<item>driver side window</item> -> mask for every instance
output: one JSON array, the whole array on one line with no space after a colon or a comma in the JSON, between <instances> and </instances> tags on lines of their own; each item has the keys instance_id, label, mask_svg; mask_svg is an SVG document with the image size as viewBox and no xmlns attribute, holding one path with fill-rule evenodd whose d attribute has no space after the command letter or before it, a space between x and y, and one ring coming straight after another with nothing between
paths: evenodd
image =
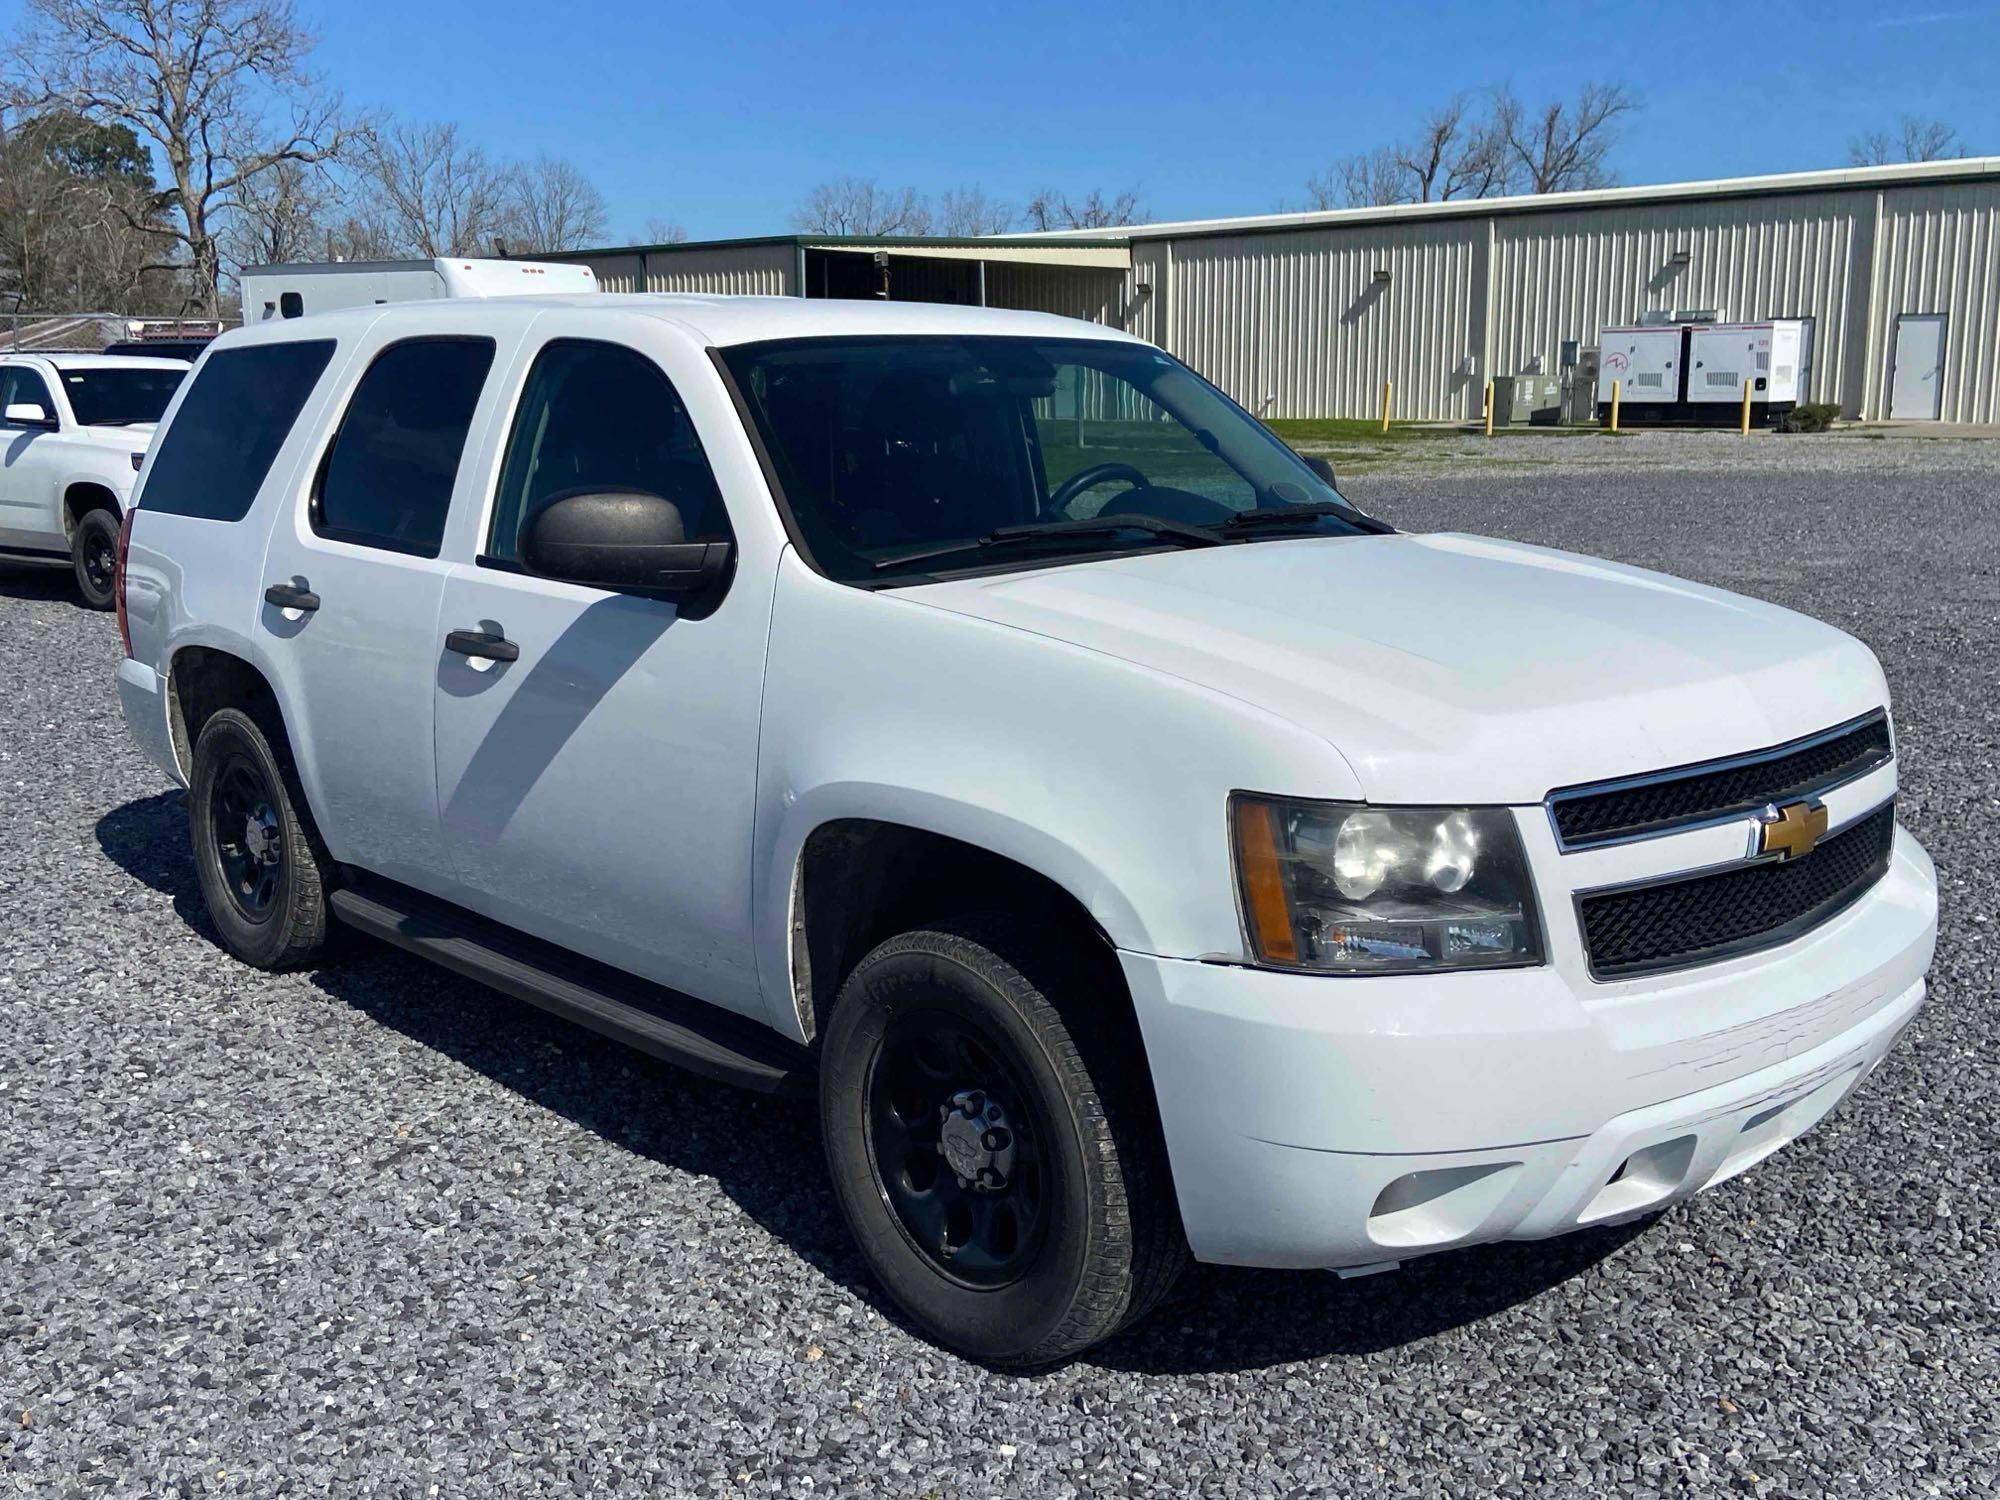
<instances>
[{"instance_id":1,"label":"driver side window","mask_svg":"<svg viewBox=\"0 0 2000 1500\"><path fill-rule=\"evenodd\" d=\"M1144 475L1149 485L1191 492L1238 512L1257 506L1255 487L1201 443L1200 437L1131 384L1082 363L1057 364L1055 390L1033 402L1034 418L1049 493L1054 494L1074 475L1110 464L1128 466ZM1130 480L1107 479L1076 494L1067 513L1078 518L1119 511L1118 497L1130 487Z\"/></svg>"},{"instance_id":2,"label":"driver side window","mask_svg":"<svg viewBox=\"0 0 2000 1500\"><path fill-rule=\"evenodd\" d=\"M522 523L554 495L584 489L646 491L672 501L679 510L688 542L732 539L719 491L690 416L667 375L650 358L618 344L565 338L552 342L539 352L529 373L504 454L484 561L517 564Z\"/></svg>"}]
</instances>

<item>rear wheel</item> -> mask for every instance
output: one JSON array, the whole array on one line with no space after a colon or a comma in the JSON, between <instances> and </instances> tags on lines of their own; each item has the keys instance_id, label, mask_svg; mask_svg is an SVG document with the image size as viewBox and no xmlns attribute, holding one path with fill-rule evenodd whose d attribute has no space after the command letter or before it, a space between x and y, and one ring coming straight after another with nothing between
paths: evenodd
<instances>
[{"instance_id":1,"label":"rear wheel","mask_svg":"<svg viewBox=\"0 0 2000 1500\"><path fill-rule=\"evenodd\" d=\"M87 511L76 525L72 543L72 562L78 589L86 606L98 610L111 610L115 603L116 555L119 523L111 511L100 508Z\"/></svg>"},{"instance_id":2,"label":"rear wheel","mask_svg":"<svg viewBox=\"0 0 2000 1500\"><path fill-rule=\"evenodd\" d=\"M210 914L227 949L242 961L267 970L312 962L326 945L329 922L326 893L330 868L303 813L303 800L281 742L277 748L254 717L234 708L218 710L204 724L193 751L189 801L190 829L198 878Z\"/></svg>"},{"instance_id":3,"label":"rear wheel","mask_svg":"<svg viewBox=\"0 0 2000 1500\"><path fill-rule=\"evenodd\" d=\"M1123 999L1069 945L1001 917L940 925L892 938L867 955L843 987L822 1043L820 1112L837 1196L871 1269L899 1304L943 1344L995 1364L1031 1366L1071 1356L1145 1314L1168 1291L1186 1256L1136 1039L1118 1021Z\"/></svg>"}]
</instances>

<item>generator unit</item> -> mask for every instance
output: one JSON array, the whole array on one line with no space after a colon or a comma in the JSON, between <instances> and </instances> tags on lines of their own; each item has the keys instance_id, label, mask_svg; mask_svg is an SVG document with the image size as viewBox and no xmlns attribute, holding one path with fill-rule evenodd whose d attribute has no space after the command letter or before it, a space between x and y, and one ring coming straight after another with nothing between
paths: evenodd
<instances>
[{"instance_id":1,"label":"generator unit","mask_svg":"<svg viewBox=\"0 0 2000 1500\"><path fill-rule=\"evenodd\" d=\"M1696 420L1714 420L1718 406L1725 418L1735 419L1740 411L1746 383L1751 387L1751 422L1762 425L1789 411L1802 399L1801 383L1804 330L1801 320L1774 320L1762 322L1696 326L1690 329L1687 356L1687 399Z\"/></svg>"},{"instance_id":2,"label":"generator unit","mask_svg":"<svg viewBox=\"0 0 2000 1500\"><path fill-rule=\"evenodd\" d=\"M1688 332L1682 325L1649 324L1604 329L1600 335L1597 390L1599 417L1608 421L1614 382L1619 386L1621 417L1636 422L1660 422L1675 419L1683 402L1684 351Z\"/></svg>"},{"instance_id":3,"label":"generator unit","mask_svg":"<svg viewBox=\"0 0 2000 1500\"><path fill-rule=\"evenodd\" d=\"M1731 323L1693 321L1670 326L1651 324L1603 329L1596 393L1598 419L1608 421L1613 383L1618 383L1621 419L1635 424L1669 422L1718 425L1738 420L1747 381L1751 392L1753 424L1769 424L1802 400L1805 323L1798 319Z\"/></svg>"}]
</instances>

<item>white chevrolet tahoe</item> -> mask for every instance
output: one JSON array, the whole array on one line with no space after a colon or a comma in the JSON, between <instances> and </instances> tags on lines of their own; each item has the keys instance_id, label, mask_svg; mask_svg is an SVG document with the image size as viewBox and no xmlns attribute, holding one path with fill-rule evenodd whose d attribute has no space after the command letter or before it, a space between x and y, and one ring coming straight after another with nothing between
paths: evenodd
<instances>
[{"instance_id":1,"label":"white chevrolet tahoe","mask_svg":"<svg viewBox=\"0 0 2000 1500\"><path fill-rule=\"evenodd\" d=\"M71 567L84 602L94 609L112 609L116 539L126 503L154 428L189 368L187 361L154 357L57 353L36 355L0 352L0 562Z\"/></svg>"},{"instance_id":2,"label":"white chevrolet tahoe","mask_svg":"<svg viewBox=\"0 0 2000 1500\"><path fill-rule=\"evenodd\" d=\"M815 1088L835 1194L870 1266L911 1317L941 1341L1001 1365L1056 1360L1139 1318L1185 1260L1358 1271L1473 1242L1543 1237L1647 1214L1729 1178L1802 1134L1862 1082L1922 1005L1937 919L1932 864L1895 818L1897 771L1884 675L1865 646L1799 614L1646 571L1467 535L1406 535L1363 514L1245 412L1161 350L1113 331L1041 315L915 305L606 295L362 308L251 328L218 341L170 410L121 548L122 702L132 733L188 790L194 864L222 942L260 967L312 962L337 924L361 930L708 1075L774 1091Z\"/></svg>"}]
</instances>

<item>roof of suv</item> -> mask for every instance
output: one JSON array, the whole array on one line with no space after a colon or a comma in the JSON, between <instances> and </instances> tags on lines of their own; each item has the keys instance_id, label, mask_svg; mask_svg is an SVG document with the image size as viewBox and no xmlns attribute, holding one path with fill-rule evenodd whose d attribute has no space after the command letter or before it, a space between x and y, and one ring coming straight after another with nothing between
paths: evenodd
<instances>
[{"instance_id":1,"label":"roof of suv","mask_svg":"<svg viewBox=\"0 0 2000 1500\"><path fill-rule=\"evenodd\" d=\"M168 368L186 370L191 362L179 357L162 355L142 356L117 355L83 352L16 350L0 349L0 361L17 357L42 359L62 370L81 370L111 368Z\"/></svg>"},{"instance_id":2,"label":"roof of suv","mask_svg":"<svg viewBox=\"0 0 2000 1500\"><path fill-rule=\"evenodd\" d=\"M474 307L555 309L587 315L619 313L649 315L681 325L710 344L720 346L789 338L883 335L981 335L1132 341L1129 334L1097 324L1044 313L911 302L853 301L772 296L716 296L659 293L623 294L599 293L568 296L528 296L382 304L329 311L282 324L255 324L256 329L282 327L304 338L315 328L374 321L378 317L398 318L446 305L460 312Z\"/></svg>"}]
</instances>

